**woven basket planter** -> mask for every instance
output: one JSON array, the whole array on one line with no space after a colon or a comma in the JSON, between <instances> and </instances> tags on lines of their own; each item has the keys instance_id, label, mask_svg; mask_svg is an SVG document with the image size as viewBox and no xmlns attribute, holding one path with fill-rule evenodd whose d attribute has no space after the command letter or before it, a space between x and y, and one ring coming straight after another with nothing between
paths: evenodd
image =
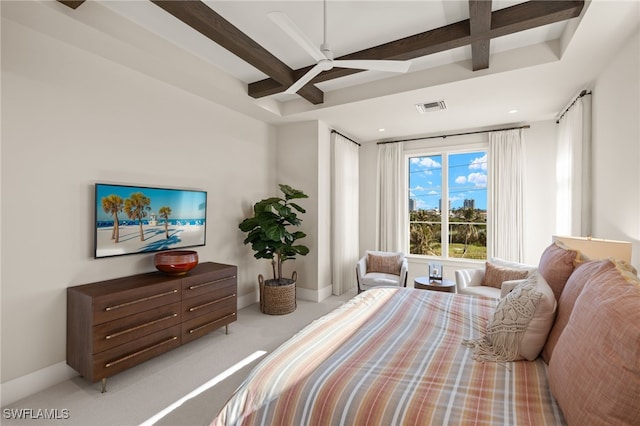
<instances>
[{"instance_id":1,"label":"woven basket planter","mask_svg":"<svg viewBox=\"0 0 640 426\"><path fill-rule=\"evenodd\" d=\"M262 313L273 315L281 315L293 312L296 308L296 285L297 273L294 272L291 279L289 284L283 285L268 285L275 280L264 280L263 276L259 274L260 302L260 308Z\"/></svg>"}]
</instances>

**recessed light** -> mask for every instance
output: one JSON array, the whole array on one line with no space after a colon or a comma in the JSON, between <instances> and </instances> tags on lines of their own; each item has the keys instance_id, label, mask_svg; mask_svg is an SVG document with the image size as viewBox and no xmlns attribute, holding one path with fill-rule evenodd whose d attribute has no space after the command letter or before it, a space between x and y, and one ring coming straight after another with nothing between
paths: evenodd
<instances>
[{"instance_id":1,"label":"recessed light","mask_svg":"<svg viewBox=\"0 0 640 426\"><path fill-rule=\"evenodd\" d=\"M514 114L518 112L518 110L516 109L511 109L513 110L509 110L508 113L510 114Z\"/></svg>"},{"instance_id":2,"label":"recessed light","mask_svg":"<svg viewBox=\"0 0 640 426\"><path fill-rule=\"evenodd\" d=\"M385 128L379 128L378 131L380 132L384 132L385 130Z\"/></svg>"}]
</instances>

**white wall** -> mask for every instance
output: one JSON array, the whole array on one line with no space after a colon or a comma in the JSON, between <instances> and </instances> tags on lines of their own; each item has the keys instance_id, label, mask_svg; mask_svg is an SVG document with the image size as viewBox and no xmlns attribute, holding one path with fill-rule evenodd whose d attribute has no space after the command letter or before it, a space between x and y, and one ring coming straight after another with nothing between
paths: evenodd
<instances>
[{"instance_id":1,"label":"white wall","mask_svg":"<svg viewBox=\"0 0 640 426\"><path fill-rule=\"evenodd\" d=\"M543 251L551 242L551 238L555 231L556 200L555 195L555 186L556 182L555 169L557 126L554 119L546 121L531 123L531 127L524 132L525 142L526 166L525 228L525 264L537 265Z\"/></svg>"},{"instance_id":2,"label":"white wall","mask_svg":"<svg viewBox=\"0 0 640 426\"><path fill-rule=\"evenodd\" d=\"M12 22L2 19L2 365L1 373L3 386L14 379L54 366L65 368L66 287L74 285L154 270L151 254L93 260L93 183L99 181L199 189L208 191L207 245L197 249L201 260L236 264L239 268L239 296L241 305L257 301L257 275L264 267L252 257L250 249L242 244L243 235L236 226L250 211L254 201L274 194L276 182L275 129L265 123L251 119L191 94Z\"/></svg>"},{"instance_id":3,"label":"white wall","mask_svg":"<svg viewBox=\"0 0 640 426\"><path fill-rule=\"evenodd\" d=\"M301 217L303 221L301 228L308 236L300 242L310 247L310 254L285 263L288 275L295 269L298 273L298 296L304 299L315 301L322 300L331 294L330 245L330 135L329 130L325 122L309 121L280 126L277 130L277 177L278 183L288 184L305 192L310 197L299 202L307 210Z\"/></svg>"},{"instance_id":4,"label":"white wall","mask_svg":"<svg viewBox=\"0 0 640 426\"><path fill-rule=\"evenodd\" d=\"M640 167L640 57L640 36L637 32L626 44L618 49L618 53L599 76L594 85L592 98L593 106L593 132L594 184L593 237L630 241L633 241L632 264L640 270Z\"/></svg>"},{"instance_id":5,"label":"white wall","mask_svg":"<svg viewBox=\"0 0 640 426\"><path fill-rule=\"evenodd\" d=\"M526 171L526 180L527 190L525 196L526 221L525 234L525 263L537 264L542 251L550 244L555 225L555 196L553 191L556 176L548 171L555 166L556 129L554 121L530 123L531 128L525 131ZM374 142L363 145L360 151L360 252L376 248L376 212L377 146ZM471 144L486 143L488 136L485 133L458 137L449 137L445 139L431 139L405 143L405 152L443 144L450 146L454 144ZM482 266L482 262L462 260L443 261L443 273L446 279L454 279L454 269ZM408 286L410 286L415 276L425 275L427 259L418 257L410 257Z\"/></svg>"}]
</instances>

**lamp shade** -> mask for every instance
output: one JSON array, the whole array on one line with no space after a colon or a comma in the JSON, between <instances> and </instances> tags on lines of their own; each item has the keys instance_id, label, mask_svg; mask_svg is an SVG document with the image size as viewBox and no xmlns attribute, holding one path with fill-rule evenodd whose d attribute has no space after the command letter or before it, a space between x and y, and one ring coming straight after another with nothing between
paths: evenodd
<instances>
[{"instance_id":1,"label":"lamp shade","mask_svg":"<svg viewBox=\"0 0 640 426\"><path fill-rule=\"evenodd\" d=\"M558 241L562 243L566 246L573 249L578 250L590 259L595 260L600 259L615 258L631 263L632 247L632 243L630 242L583 237L563 236L552 236L553 242Z\"/></svg>"}]
</instances>

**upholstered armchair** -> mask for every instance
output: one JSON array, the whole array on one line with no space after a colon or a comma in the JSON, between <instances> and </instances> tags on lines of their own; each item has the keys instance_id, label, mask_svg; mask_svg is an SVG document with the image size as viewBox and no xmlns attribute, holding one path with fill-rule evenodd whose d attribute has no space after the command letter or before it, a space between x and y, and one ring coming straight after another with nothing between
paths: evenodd
<instances>
[{"instance_id":1,"label":"upholstered armchair","mask_svg":"<svg viewBox=\"0 0 640 426\"><path fill-rule=\"evenodd\" d=\"M404 253L396 252L366 251L364 256L358 262L356 266L356 274L358 289L358 293L374 287L385 286L391 286L406 287L408 268L408 263Z\"/></svg>"},{"instance_id":2,"label":"upholstered armchair","mask_svg":"<svg viewBox=\"0 0 640 426\"><path fill-rule=\"evenodd\" d=\"M508 291L513 288L512 280L518 280L525 279L531 272L537 270L536 266L506 261L498 258L494 258L485 263L485 267L480 269L463 269L455 271L456 286L458 293L479 296L483 296L497 299L500 298L503 292L503 286L505 287L504 291Z\"/></svg>"}]
</instances>

